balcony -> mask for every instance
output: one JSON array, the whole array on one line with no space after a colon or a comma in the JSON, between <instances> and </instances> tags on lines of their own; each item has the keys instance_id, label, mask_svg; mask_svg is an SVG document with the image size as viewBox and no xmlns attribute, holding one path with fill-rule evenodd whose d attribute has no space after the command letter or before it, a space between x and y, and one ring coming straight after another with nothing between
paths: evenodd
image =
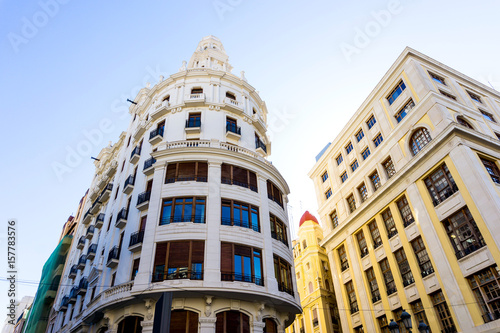
<instances>
[{"instance_id":1,"label":"balcony","mask_svg":"<svg viewBox=\"0 0 500 333\"><path fill-rule=\"evenodd\" d=\"M156 161L157 160L152 157L151 158L147 160L144 162L143 173L148 176L154 173L154 168L153 166Z\"/></svg>"},{"instance_id":2,"label":"balcony","mask_svg":"<svg viewBox=\"0 0 500 333\"><path fill-rule=\"evenodd\" d=\"M186 134L190 134L194 135L198 134L198 136L201 132L201 119L199 118L191 118L186 120L185 128Z\"/></svg>"},{"instance_id":3,"label":"balcony","mask_svg":"<svg viewBox=\"0 0 500 333\"><path fill-rule=\"evenodd\" d=\"M374 249L376 249L382 245L382 241L380 240L376 242L374 242Z\"/></svg>"},{"instance_id":4,"label":"balcony","mask_svg":"<svg viewBox=\"0 0 500 333\"><path fill-rule=\"evenodd\" d=\"M78 287L74 286L70 291L70 293L68 299L69 299L68 302L70 304L74 304L76 301L78 293Z\"/></svg>"},{"instance_id":5,"label":"balcony","mask_svg":"<svg viewBox=\"0 0 500 333\"><path fill-rule=\"evenodd\" d=\"M346 261L342 261L341 264L341 272L343 272L349 268L349 264L347 260Z\"/></svg>"},{"instance_id":6,"label":"balcony","mask_svg":"<svg viewBox=\"0 0 500 333\"><path fill-rule=\"evenodd\" d=\"M162 218L160 221L160 225L166 225L172 223L183 223L187 222L198 223L205 223L205 214L196 214L194 215L185 215L183 219L182 216L178 216L174 215L167 218Z\"/></svg>"},{"instance_id":7,"label":"balcony","mask_svg":"<svg viewBox=\"0 0 500 333\"><path fill-rule=\"evenodd\" d=\"M271 231L271 234L272 238L281 242L288 247L288 242L285 236L286 235L276 233L275 231Z\"/></svg>"},{"instance_id":8,"label":"balcony","mask_svg":"<svg viewBox=\"0 0 500 333\"><path fill-rule=\"evenodd\" d=\"M241 127L238 126L234 123L227 123L226 126L226 138L230 140L237 141L239 141L241 137Z\"/></svg>"},{"instance_id":9,"label":"balcony","mask_svg":"<svg viewBox=\"0 0 500 333\"><path fill-rule=\"evenodd\" d=\"M77 265L73 265L70 269L70 271L68 275L68 278L72 279L76 278L77 272L78 270Z\"/></svg>"},{"instance_id":10,"label":"balcony","mask_svg":"<svg viewBox=\"0 0 500 333\"><path fill-rule=\"evenodd\" d=\"M76 267L80 270L83 270L85 268L86 262L86 257L85 255L81 255L78 261L78 266Z\"/></svg>"},{"instance_id":11,"label":"balcony","mask_svg":"<svg viewBox=\"0 0 500 333\"><path fill-rule=\"evenodd\" d=\"M482 316L485 323L487 323L496 320L500 319L500 311L495 311L492 313L487 313Z\"/></svg>"},{"instance_id":12,"label":"balcony","mask_svg":"<svg viewBox=\"0 0 500 333\"><path fill-rule=\"evenodd\" d=\"M140 157L141 152L141 148L140 146L136 146L133 150L131 154L130 161L130 163L134 164L137 163Z\"/></svg>"},{"instance_id":13,"label":"balcony","mask_svg":"<svg viewBox=\"0 0 500 333\"><path fill-rule=\"evenodd\" d=\"M95 224L95 228L101 228L104 222L105 216L105 214L104 213L100 213L97 217L94 226Z\"/></svg>"},{"instance_id":14,"label":"balcony","mask_svg":"<svg viewBox=\"0 0 500 333\"><path fill-rule=\"evenodd\" d=\"M243 108L241 104L241 103L236 100L231 98L225 97L224 99L224 103L226 108L237 112L237 113L241 113L243 112Z\"/></svg>"},{"instance_id":15,"label":"balcony","mask_svg":"<svg viewBox=\"0 0 500 333\"><path fill-rule=\"evenodd\" d=\"M91 244L88 249L86 258L89 260L93 260L95 257L96 256L97 244L93 243L95 244Z\"/></svg>"},{"instance_id":16,"label":"balcony","mask_svg":"<svg viewBox=\"0 0 500 333\"><path fill-rule=\"evenodd\" d=\"M90 209L90 213L94 215L95 214L98 212L101 207L102 203L101 201L100 203L100 198L98 197L99 198L95 199Z\"/></svg>"},{"instance_id":17,"label":"balcony","mask_svg":"<svg viewBox=\"0 0 500 333\"><path fill-rule=\"evenodd\" d=\"M132 252L136 252L141 250L144 236L144 230L140 230L131 234L130 238L129 247L128 249Z\"/></svg>"},{"instance_id":18,"label":"balcony","mask_svg":"<svg viewBox=\"0 0 500 333\"><path fill-rule=\"evenodd\" d=\"M398 234L397 228L396 230L394 227L394 229L388 232L388 237L389 239L393 237Z\"/></svg>"},{"instance_id":19,"label":"balcony","mask_svg":"<svg viewBox=\"0 0 500 333\"><path fill-rule=\"evenodd\" d=\"M357 305L351 305L350 308L351 315L356 313L359 312L359 309Z\"/></svg>"},{"instance_id":20,"label":"balcony","mask_svg":"<svg viewBox=\"0 0 500 333\"><path fill-rule=\"evenodd\" d=\"M221 272L221 280L224 281L237 281L242 282L253 283L260 286L264 286L264 282L262 277L260 276L250 275L232 272L229 273L225 272Z\"/></svg>"},{"instance_id":21,"label":"balcony","mask_svg":"<svg viewBox=\"0 0 500 333\"><path fill-rule=\"evenodd\" d=\"M286 286L285 284L281 283L279 283L278 286L279 291L288 293L289 294L292 296L294 296L294 292L292 287Z\"/></svg>"},{"instance_id":22,"label":"balcony","mask_svg":"<svg viewBox=\"0 0 500 333\"><path fill-rule=\"evenodd\" d=\"M84 295L87 291L88 286L88 282L86 278L87 277L82 277L79 283L78 288L77 294L80 295Z\"/></svg>"},{"instance_id":23,"label":"balcony","mask_svg":"<svg viewBox=\"0 0 500 333\"><path fill-rule=\"evenodd\" d=\"M146 130L146 122L147 121L143 120L142 121L141 120L137 126L137 128L133 134L134 140L138 141L144 133Z\"/></svg>"},{"instance_id":24,"label":"balcony","mask_svg":"<svg viewBox=\"0 0 500 333\"><path fill-rule=\"evenodd\" d=\"M319 324L319 322L317 318L314 318L312 322L313 323L313 327L317 327Z\"/></svg>"},{"instance_id":25,"label":"balcony","mask_svg":"<svg viewBox=\"0 0 500 333\"><path fill-rule=\"evenodd\" d=\"M203 280L203 270L195 270L197 271L190 270L186 267L182 267L175 270L175 272L161 271L154 271L152 278L152 282L158 282L166 280L188 279L193 280Z\"/></svg>"},{"instance_id":26,"label":"balcony","mask_svg":"<svg viewBox=\"0 0 500 333\"><path fill-rule=\"evenodd\" d=\"M150 116L153 121L158 119L167 113L169 105L169 101L165 100L160 103L156 104L155 109L150 115Z\"/></svg>"},{"instance_id":27,"label":"balcony","mask_svg":"<svg viewBox=\"0 0 500 333\"><path fill-rule=\"evenodd\" d=\"M410 285L415 283L414 277L412 276L408 278L403 280L403 286L406 287Z\"/></svg>"},{"instance_id":28,"label":"balcony","mask_svg":"<svg viewBox=\"0 0 500 333\"><path fill-rule=\"evenodd\" d=\"M397 291L396 287L387 287L387 295L389 296L397 292Z\"/></svg>"},{"instance_id":29,"label":"balcony","mask_svg":"<svg viewBox=\"0 0 500 333\"><path fill-rule=\"evenodd\" d=\"M201 105L205 104L205 94L203 93L197 93L193 94L190 94L185 96L184 103L188 106L194 106Z\"/></svg>"},{"instance_id":30,"label":"balcony","mask_svg":"<svg viewBox=\"0 0 500 333\"><path fill-rule=\"evenodd\" d=\"M162 141L164 133L164 127L160 127L150 132L149 142L152 146L153 145L160 143Z\"/></svg>"},{"instance_id":31,"label":"balcony","mask_svg":"<svg viewBox=\"0 0 500 333\"><path fill-rule=\"evenodd\" d=\"M103 190L100 195L100 201L103 203L105 203L109 198L113 188L113 184L112 183L108 183Z\"/></svg>"},{"instance_id":32,"label":"balcony","mask_svg":"<svg viewBox=\"0 0 500 333\"><path fill-rule=\"evenodd\" d=\"M81 236L78 241L77 248L77 249L81 249L80 250L84 248L85 244L85 238L86 240L85 236Z\"/></svg>"},{"instance_id":33,"label":"balcony","mask_svg":"<svg viewBox=\"0 0 500 333\"><path fill-rule=\"evenodd\" d=\"M369 253L369 251L367 247L366 247L362 249L361 252L361 258L362 258L366 257Z\"/></svg>"},{"instance_id":34,"label":"balcony","mask_svg":"<svg viewBox=\"0 0 500 333\"><path fill-rule=\"evenodd\" d=\"M69 302L69 298L68 296L64 296L61 301L61 304L59 309L60 311L67 310Z\"/></svg>"},{"instance_id":35,"label":"balcony","mask_svg":"<svg viewBox=\"0 0 500 333\"><path fill-rule=\"evenodd\" d=\"M147 191L138 195L136 208L142 211L146 210L149 206L149 202L151 194L151 191Z\"/></svg>"},{"instance_id":36,"label":"balcony","mask_svg":"<svg viewBox=\"0 0 500 333\"><path fill-rule=\"evenodd\" d=\"M128 211L126 208L122 208L118 213L116 221L115 226L119 228L123 228L126 225L128 216Z\"/></svg>"},{"instance_id":37,"label":"balcony","mask_svg":"<svg viewBox=\"0 0 500 333\"><path fill-rule=\"evenodd\" d=\"M454 183L452 183L451 186L449 185L442 189L441 189L437 195L433 197L433 205L436 206L440 204L440 203L444 201L458 191L458 186Z\"/></svg>"},{"instance_id":38,"label":"balcony","mask_svg":"<svg viewBox=\"0 0 500 333\"><path fill-rule=\"evenodd\" d=\"M112 161L110 164L110 165L106 171L106 175L109 177L112 177L115 173L117 171L118 163L117 161Z\"/></svg>"},{"instance_id":39,"label":"balcony","mask_svg":"<svg viewBox=\"0 0 500 333\"><path fill-rule=\"evenodd\" d=\"M86 213L85 213L82 221L84 225L89 224L92 219L93 215L90 211L90 207Z\"/></svg>"},{"instance_id":40,"label":"balcony","mask_svg":"<svg viewBox=\"0 0 500 333\"><path fill-rule=\"evenodd\" d=\"M255 141L256 147L256 152L264 156L267 156L267 147L260 139L256 139Z\"/></svg>"},{"instance_id":41,"label":"balcony","mask_svg":"<svg viewBox=\"0 0 500 333\"><path fill-rule=\"evenodd\" d=\"M118 265L119 261L119 248L118 246L114 246L110 251L108 255L108 258L106 266L112 268L116 267Z\"/></svg>"},{"instance_id":42,"label":"balcony","mask_svg":"<svg viewBox=\"0 0 500 333\"><path fill-rule=\"evenodd\" d=\"M380 294L376 294L378 295L373 295L372 298L372 303L375 303L381 300L381 298Z\"/></svg>"},{"instance_id":43,"label":"balcony","mask_svg":"<svg viewBox=\"0 0 500 333\"><path fill-rule=\"evenodd\" d=\"M133 191L135 183L135 177L134 175L130 175L126 180L124 184L124 187L123 191L124 193L129 194Z\"/></svg>"},{"instance_id":44,"label":"balcony","mask_svg":"<svg viewBox=\"0 0 500 333\"><path fill-rule=\"evenodd\" d=\"M92 239L93 235L94 235L95 227L92 225L90 225L87 229L85 237L85 239Z\"/></svg>"},{"instance_id":45,"label":"balcony","mask_svg":"<svg viewBox=\"0 0 500 333\"><path fill-rule=\"evenodd\" d=\"M480 249L487 245L481 240L478 241L473 243L470 243L470 245L466 247L462 250L457 251L455 254L458 260Z\"/></svg>"}]
</instances>

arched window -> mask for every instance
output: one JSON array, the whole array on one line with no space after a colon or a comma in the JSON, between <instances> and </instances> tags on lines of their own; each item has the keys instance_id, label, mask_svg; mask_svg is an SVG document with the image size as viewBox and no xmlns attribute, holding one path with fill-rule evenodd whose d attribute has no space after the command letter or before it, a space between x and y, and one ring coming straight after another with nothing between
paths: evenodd
<instances>
[{"instance_id":1,"label":"arched window","mask_svg":"<svg viewBox=\"0 0 500 333\"><path fill-rule=\"evenodd\" d=\"M462 117L457 117L457 122L461 125L468 128L473 129L472 125L468 122Z\"/></svg>"},{"instance_id":2,"label":"arched window","mask_svg":"<svg viewBox=\"0 0 500 333\"><path fill-rule=\"evenodd\" d=\"M432 140L429 133L427 129L423 128L420 128L416 131L415 131L410 140L410 146L414 155L415 155Z\"/></svg>"},{"instance_id":3,"label":"arched window","mask_svg":"<svg viewBox=\"0 0 500 333\"><path fill-rule=\"evenodd\" d=\"M313 291L313 286L312 282L309 282L308 285L309 293L312 293Z\"/></svg>"},{"instance_id":4,"label":"arched window","mask_svg":"<svg viewBox=\"0 0 500 333\"><path fill-rule=\"evenodd\" d=\"M226 97L232 100L236 100L236 99L235 95L231 92L227 91L226 93Z\"/></svg>"},{"instance_id":5,"label":"arched window","mask_svg":"<svg viewBox=\"0 0 500 333\"><path fill-rule=\"evenodd\" d=\"M165 102L165 101L169 101L170 99L170 95L166 95L168 96L164 97L162 101Z\"/></svg>"},{"instance_id":6,"label":"arched window","mask_svg":"<svg viewBox=\"0 0 500 333\"><path fill-rule=\"evenodd\" d=\"M227 311L216 314L216 333L250 333L249 316L245 315L245 314L238 311Z\"/></svg>"},{"instance_id":7,"label":"arched window","mask_svg":"<svg viewBox=\"0 0 500 333\"><path fill-rule=\"evenodd\" d=\"M267 333L276 333L278 332L276 323L273 319L269 318L266 318L262 320L265 324L264 332Z\"/></svg>"},{"instance_id":8,"label":"arched window","mask_svg":"<svg viewBox=\"0 0 500 333\"><path fill-rule=\"evenodd\" d=\"M143 319L143 318L136 316L129 316L125 318L119 323L117 333L141 333L142 331L142 327L141 323Z\"/></svg>"},{"instance_id":9,"label":"arched window","mask_svg":"<svg viewBox=\"0 0 500 333\"><path fill-rule=\"evenodd\" d=\"M203 89L200 87L195 87L191 89L191 92L192 96L194 94L201 94L203 93Z\"/></svg>"},{"instance_id":10,"label":"arched window","mask_svg":"<svg viewBox=\"0 0 500 333\"><path fill-rule=\"evenodd\" d=\"M199 317L198 313L190 311L182 310L175 310L171 312L170 333L198 333L198 327Z\"/></svg>"}]
</instances>

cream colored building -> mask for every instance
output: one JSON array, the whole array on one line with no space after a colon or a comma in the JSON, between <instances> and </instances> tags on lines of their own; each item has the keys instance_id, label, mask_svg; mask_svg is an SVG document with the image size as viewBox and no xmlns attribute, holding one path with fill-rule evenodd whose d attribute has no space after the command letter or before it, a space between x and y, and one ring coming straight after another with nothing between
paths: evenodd
<instances>
[{"instance_id":1,"label":"cream colored building","mask_svg":"<svg viewBox=\"0 0 500 333\"><path fill-rule=\"evenodd\" d=\"M403 309L411 314L415 333L419 321L427 322L433 332L500 332L500 277L498 271L500 260L500 168L500 93L414 50L406 48L340 133L319 158L309 174L315 186L324 238L320 244L326 248L332 270L333 282L344 332L388 332L387 323L394 320L399 322L400 330L405 332L399 317Z\"/></svg>"},{"instance_id":2,"label":"cream colored building","mask_svg":"<svg viewBox=\"0 0 500 333\"><path fill-rule=\"evenodd\" d=\"M64 274L56 300L57 314L52 332L113 332L121 333L152 332L155 321L155 303L164 292L172 292L171 332L242 332L283 332L301 310L294 280L293 258L287 213L288 184L268 159L272 147L266 134L267 106L243 75L232 75L227 55L220 40L210 35L202 39L188 63L184 62L179 72L141 89L130 108L131 124L116 143L103 149L97 157L95 174L85 204L85 213L77 229Z\"/></svg>"}]
</instances>

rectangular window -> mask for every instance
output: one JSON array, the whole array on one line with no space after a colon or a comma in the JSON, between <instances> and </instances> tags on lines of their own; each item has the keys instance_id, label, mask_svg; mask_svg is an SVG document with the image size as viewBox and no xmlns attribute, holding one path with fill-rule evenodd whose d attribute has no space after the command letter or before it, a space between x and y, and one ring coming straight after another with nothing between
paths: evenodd
<instances>
[{"instance_id":1,"label":"rectangular window","mask_svg":"<svg viewBox=\"0 0 500 333\"><path fill-rule=\"evenodd\" d=\"M351 142L349 142L345 147L346 153L348 154L353 150L353 146Z\"/></svg>"},{"instance_id":2,"label":"rectangular window","mask_svg":"<svg viewBox=\"0 0 500 333\"><path fill-rule=\"evenodd\" d=\"M442 294L442 290L430 295L436 313L439 320L440 325L443 331L444 332L448 332L453 333L457 332L455 325L443 293Z\"/></svg>"},{"instance_id":3,"label":"rectangular window","mask_svg":"<svg viewBox=\"0 0 500 333\"><path fill-rule=\"evenodd\" d=\"M206 201L205 197L180 197L178 198L169 198L163 199L161 216L160 221L160 225L183 222L205 223L205 215Z\"/></svg>"},{"instance_id":4,"label":"rectangular window","mask_svg":"<svg viewBox=\"0 0 500 333\"><path fill-rule=\"evenodd\" d=\"M332 223L333 229L335 229L337 227L339 222L338 223L338 218L336 210L335 210L330 214L330 218Z\"/></svg>"},{"instance_id":5,"label":"rectangular window","mask_svg":"<svg viewBox=\"0 0 500 333\"><path fill-rule=\"evenodd\" d=\"M387 159L382 163L388 177L389 178L391 178L396 172L394 165L391 158L390 157Z\"/></svg>"},{"instance_id":6,"label":"rectangular window","mask_svg":"<svg viewBox=\"0 0 500 333\"><path fill-rule=\"evenodd\" d=\"M372 114L369 119L366 122L367 125L370 130L374 125L375 125L376 121L375 117Z\"/></svg>"},{"instance_id":7,"label":"rectangular window","mask_svg":"<svg viewBox=\"0 0 500 333\"><path fill-rule=\"evenodd\" d=\"M362 152L363 161L364 160L366 160L369 156L371 153L369 147L365 148Z\"/></svg>"},{"instance_id":8,"label":"rectangular window","mask_svg":"<svg viewBox=\"0 0 500 333\"><path fill-rule=\"evenodd\" d=\"M344 171L341 175L340 177L343 184L348 178L348 176L346 172Z\"/></svg>"},{"instance_id":9,"label":"rectangular window","mask_svg":"<svg viewBox=\"0 0 500 333\"><path fill-rule=\"evenodd\" d=\"M135 278L137 274L139 269L140 259L141 258L136 258L138 259L134 259L132 269L131 279L132 281L136 279Z\"/></svg>"},{"instance_id":10,"label":"rectangular window","mask_svg":"<svg viewBox=\"0 0 500 333\"><path fill-rule=\"evenodd\" d=\"M364 133L362 129L361 129L355 134L357 141L357 142L362 141L360 140L364 137Z\"/></svg>"},{"instance_id":11,"label":"rectangular window","mask_svg":"<svg viewBox=\"0 0 500 333\"><path fill-rule=\"evenodd\" d=\"M404 309L400 308L392 312L395 319L396 317L395 322L398 324L399 328L399 333L410 333L411 331L406 329L404 325L402 318L401 320L401 315Z\"/></svg>"},{"instance_id":12,"label":"rectangular window","mask_svg":"<svg viewBox=\"0 0 500 333\"><path fill-rule=\"evenodd\" d=\"M352 280L345 284L346 290L348 296L351 314L357 313L359 311L357 303L357 301L353 284Z\"/></svg>"},{"instance_id":13,"label":"rectangular window","mask_svg":"<svg viewBox=\"0 0 500 333\"><path fill-rule=\"evenodd\" d=\"M388 326L387 317L384 315L378 318L377 318L381 333L388 333L390 332Z\"/></svg>"},{"instance_id":14,"label":"rectangular window","mask_svg":"<svg viewBox=\"0 0 500 333\"><path fill-rule=\"evenodd\" d=\"M186 127L188 128L192 128L201 127L201 113L190 113L186 122Z\"/></svg>"},{"instance_id":15,"label":"rectangular window","mask_svg":"<svg viewBox=\"0 0 500 333\"><path fill-rule=\"evenodd\" d=\"M500 285L498 273L496 266L492 266L481 271L468 278L467 279L477 301L482 313L484 322L486 323L500 318Z\"/></svg>"},{"instance_id":16,"label":"rectangular window","mask_svg":"<svg viewBox=\"0 0 500 333\"><path fill-rule=\"evenodd\" d=\"M157 282L167 280L180 279L203 280L204 250L204 241L193 241L183 240L181 241L174 241L157 243L154 262L153 282Z\"/></svg>"},{"instance_id":17,"label":"rectangular window","mask_svg":"<svg viewBox=\"0 0 500 333\"><path fill-rule=\"evenodd\" d=\"M405 89L406 87L403 81L401 80L397 85L391 92L387 97L387 99L390 105L392 105L394 101L398 98Z\"/></svg>"},{"instance_id":18,"label":"rectangular window","mask_svg":"<svg viewBox=\"0 0 500 333\"><path fill-rule=\"evenodd\" d=\"M374 188L374 192L375 191L382 186L381 185L381 184L379 176L377 171L376 171L370 175L370 179Z\"/></svg>"},{"instance_id":19,"label":"rectangular window","mask_svg":"<svg viewBox=\"0 0 500 333\"><path fill-rule=\"evenodd\" d=\"M323 183L328 179L328 172L326 171L322 174L321 178Z\"/></svg>"},{"instance_id":20,"label":"rectangular window","mask_svg":"<svg viewBox=\"0 0 500 333\"><path fill-rule=\"evenodd\" d=\"M396 228L395 224L390 208L389 208L382 212L382 216L388 235L389 238L391 238L397 234L398 232Z\"/></svg>"},{"instance_id":21,"label":"rectangular window","mask_svg":"<svg viewBox=\"0 0 500 333\"><path fill-rule=\"evenodd\" d=\"M373 141L376 147L378 147L383 140L383 138L381 134L379 133L375 138Z\"/></svg>"},{"instance_id":22,"label":"rectangular window","mask_svg":"<svg viewBox=\"0 0 500 333\"><path fill-rule=\"evenodd\" d=\"M429 322L425 313L425 311L422 303L421 300L418 300L410 304L411 308L414 315L417 323L423 322L427 325L429 326Z\"/></svg>"},{"instance_id":23,"label":"rectangular window","mask_svg":"<svg viewBox=\"0 0 500 333\"><path fill-rule=\"evenodd\" d=\"M368 226L370 230L371 235L374 245L374 249L375 249L382 245L382 241L378 227L375 220L374 220L368 224Z\"/></svg>"},{"instance_id":24,"label":"rectangular window","mask_svg":"<svg viewBox=\"0 0 500 333\"><path fill-rule=\"evenodd\" d=\"M344 245L341 245L338 249L338 253L341 265L341 270L342 272L348 269L349 267L347 256Z\"/></svg>"},{"instance_id":25,"label":"rectangular window","mask_svg":"<svg viewBox=\"0 0 500 333\"><path fill-rule=\"evenodd\" d=\"M381 300L380 291L376 279L373 267L371 267L367 270L366 271L366 275L370 289L373 304L374 303L378 301Z\"/></svg>"},{"instance_id":26,"label":"rectangular window","mask_svg":"<svg viewBox=\"0 0 500 333\"><path fill-rule=\"evenodd\" d=\"M330 189L329 188L325 194L327 200L328 199L332 196L332 190Z\"/></svg>"},{"instance_id":27,"label":"rectangular window","mask_svg":"<svg viewBox=\"0 0 500 333\"><path fill-rule=\"evenodd\" d=\"M359 165L357 160L356 160L351 164L351 168L353 172L357 169Z\"/></svg>"},{"instance_id":28,"label":"rectangular window","mask_svg":"<svg viewBox=\"0 0 500 333\"><path fill-rule=\"evenodd\" d=\"M237 226L246 228L251 229L257 232L260 232L259 215L259 208L255 206L245 203L231 200L227 199L222 199L221 204L221 224L228 226Z\"/></svg>"},{"instance_id":29,"label":"rectangular window","mask_svg":"<svg viewBox=\"0 0 500 333\"><path fill-rule=\"evenodd\" d=\"M483 116L483 118L484 118L489 121L497 123L496 122L496 121L493 115L493 114L490 113L486 111L480 109L479 111L480 111Z\"/></svg>"},{"instance_id":30,"label":"rectangular window","mask_svg":"<svg viewBox=\"0 0 500 333\"><path fill-rule=\"evenodd\" d=\"M456 253L457 260L465 256L478 250L486 245L480 232L467 206L466 206L442 222Z\"/></svg>"},{"instance_id":31,"label":"rectangular window","mask_svg":"<svg viewBox=\"0 0 500 333\"><path fill-rule=\"evenodd\" d=\"M278 218L270 213L270 215L271 235L273 239L275 239L281 242L287 246L288 248L287 228L285 224Z\"/></svg>"},{"instance_id":32,"label":"rectangular window","mask_svg":"<svg viewBox=\"0 0 500 333\"><path fill-rule=\"evenodd\" d=\"M257 182L257 177L255 172L236 166L228 164L223 163L221 167L221 181L223 184L234 185L246 188L258 193Z\"/></svg>"},{"instance_id":33,"label":"rectangular window","mask_svg":"<svg viewBox=\"0 0 500 333\"><path fill-rule=\"evenodd\" d=\"M412 248L417 258L422 277L426 277L434 272L434 270L426 249L423 241L420 236L411 241Z\"/></svg>"},{"instance_id":34,"label":"rectangular window","mask_svg":"<svg viewBox=\"0 0 500 333\"><path fill-rule=\"evenodd\" d=\"M267 180L267 186L268 198L273 201L275 202L283 208L283 195L281 191L279 190L277 186L273 184L270 180Z\"/></svg>"},{"instance_id":35,"label":"rectangular window","mask_svg":"<svg viewBox=\"0 0 500 333\"><path fill-rule=\"evenodd\" d=\"M115 285L116 277L116 272L115 272L112 274L110 286L113 287Z\"/></svg>"},{"instance_id":36,"label":"rectangular window","mask_svg":"<svg viewBox=\"0 0 500 333\"><path fill-rule=\"evenodd\" d=\"M352 213L354 212L356 208L356 204L355 199L353 194L351 194L351 195L347 197L348 206L349 206L350 213Z\"/></svg>"},{"instance_id":37,"label":"rectangular window","mask_svg":"<svg viewBox=\"0 0 500 333\"><path fill-rule=\"evenodd\" d=\"M500 140L500 133L495 132L495 134L498 140Z\"/></svg>"},{"instance_id":38,"label":"rectangular window","mask_svg":"<svg viewBox=\"0 0 500 333\"><path fill-rule=\"evenodd\" d=\"M356 234L356 237L362 258L366 256L368 253L368 249L365 237L363 231L361 231Z\"/></svg>"},{"instance_id":39,"label":"rectangular window","mask_svg":"<svg viewBox=\"0 0 500 333\"><path fill-rule=\"evenodd\" d=\"M436 74L429 72L430 77L435 81L443 85L446 85L445 80L444 78Z\"/></svg>"},{"instance_id":40,"label":"rectangular window","mask_svg":"<svg viewBox=\"0 0 500 333\"><path fill-rule=\"evenodd\" d=\"M394 253L400 271L401 277L403 281L403 284L405 287L410 285L414 283L415 281L412 273L405 253L403 248L401 248L395 252Z\"/></svg>"},{"instance_id":41,"label":"rectangular window","mask_svg":"<svg viewBox=\"0 0 500 333\"><path fill-rule=\"evenodd\" d=\"M367 200L368 196L367 190L365 184L363 183L358 187L358 191L360 195L361 198L361 202L363 202Z\"/></svg>"},{"instance_id":42,"label":"rectangular window","mask_svg":"<svg viewBox=\"0 0 500 333\"><path fill-rule=\"evenodd\" d=\"M442 95L455 101L456 101L456 97L455 96L448 93L442 90L439 90L439 91Z\"/></svg>"},{"instance_id":43,"label":"rectangular window","mask_svg":"<svg viewBox=\"0 0 500 333\"><path fill-rule=\"evenodd\" d=\"M381 269L388 296L396 292L397 291L393 276L387 258L384 258L383 260L379 262L380 268Z\"/></svg>"},{"instance_id":44,"label":"rectangular window","mask_svg":"<svg viewBox=\"0 0 500 333\"><path fill-rule=\"evenodd\" d=\"M426 186L433 201L434 206L436 206L448 198L454 193L458 191L458 189L453 178L446 165L447 164L442 164L424 180Z\"/></svg>"},{"instance_id":45,"label":"rectangular window","mask_svg":"<svg viewBox=\"0 0 500 333\"><path fill-rule=\"evenodd\" d=\"M415 104L411 98L409 101L409 102L398 111L395 115L395 117L398 123L401 122L415 105Z\"/></svg>"},{"instance_id":46,"label":"rectangular window","mask_svg":"<svg viewBox=\"0 0 500 333\"><path fill-rule=\"evenodd\" d=\"M403 221L404 226L406 227L413 223L414 221L414 217L413 217L411 209L405 195L402 198L397 201L397 205Z\"/></svg>"},{"instance_id":47,"label":"rectangular window","mask_svg":"<svg viewBox=\"0 0 500 333\"><path fill-rule=\"evenodd\" d=\"M342 163L343 159L342 154L340 154L336 157L336 161L337 165L340 165Z\"/></svg>"},{"instance_id":48,"label":"rectangular window","mask_svg":"<svg viewBox=\"0 0 500 333\"><path fill-rule=\"evenodd\" d=\"M279 291L285 292L293 296L294 295L293 288L291 270L291 265L287 261L280 257L276 255L273 256L274 261L274 265L275 275L278 283L278 287Z\"/></svg>"},{"instance_id":49,"label":"rectangular window","mask_svg":"<svg viewBox=\"0 0 500 333\"><path fill-rule=\"evenodd\" d=\"M208 162L180 162L178 163L174 163L168 164L166 174L165 183L173 183L179 181L188 181L207 182L208 170Z\"/></svg>"},{"instance_id":50,"label":"rectangular window","mask_svg":"<svg viewBox=\"0 0 500 333\"><path fill-rule=\"evenodd\" d=\"M481 161L486 169L491 178L496 184L500 184L500 172L495 162L491 160L484 158L480 157Z\"/></svg>"},{"instance_id":51,"label":"rectangular window","mask_svg":"<svg viewBox=\"0 0 500 333\"><path fill-rule=\"evenodd\" d=\"M480 96L476 94L469 91L467 91L467 92L472 100L474 100L474 101L482 104L482 101Z\"/></svg>"},{"instance_id":52,"label":"rectangular window","mask_svg":"<svg viewBox=\"0 0 500 333\"><path fill-rule=\"evenodd\" d=\"M262 266L262 254L260 249L242 245L222 242L221 245L221 281L237 281L253 283L260 286L264 285Z\"/></svg>"}]
</instances>

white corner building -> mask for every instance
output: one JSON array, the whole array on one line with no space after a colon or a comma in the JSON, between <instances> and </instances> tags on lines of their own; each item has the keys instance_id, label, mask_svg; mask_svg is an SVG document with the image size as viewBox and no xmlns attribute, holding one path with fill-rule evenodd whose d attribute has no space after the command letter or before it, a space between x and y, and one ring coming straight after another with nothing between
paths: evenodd
<instances>
[{"instance_id":1,"label":"white corner building","mask_svg":"<svg viewBox=\"0 0 500 333\"><path fill-rule=\"evenodd\" d=\"M254 88L248 84L242 72L239 77L232 74L227 55L219 39L209 36L202 39L189 62L184 62L178 73L140 90L130 108L131 120L128 130L122 133L116 143L103 149L97 157L95 175L89 190L84 215L77 228L54 307L57 314L48 326L48 332L130 333L154 331L156 302L163 293L172 293L170 332L232 333L237 332L283 332L301 310L294 279L293 259L287 213L288 186L279 172L267 159L272 147L266 135L266 106Z\"/></svg>"}]
</instances>

